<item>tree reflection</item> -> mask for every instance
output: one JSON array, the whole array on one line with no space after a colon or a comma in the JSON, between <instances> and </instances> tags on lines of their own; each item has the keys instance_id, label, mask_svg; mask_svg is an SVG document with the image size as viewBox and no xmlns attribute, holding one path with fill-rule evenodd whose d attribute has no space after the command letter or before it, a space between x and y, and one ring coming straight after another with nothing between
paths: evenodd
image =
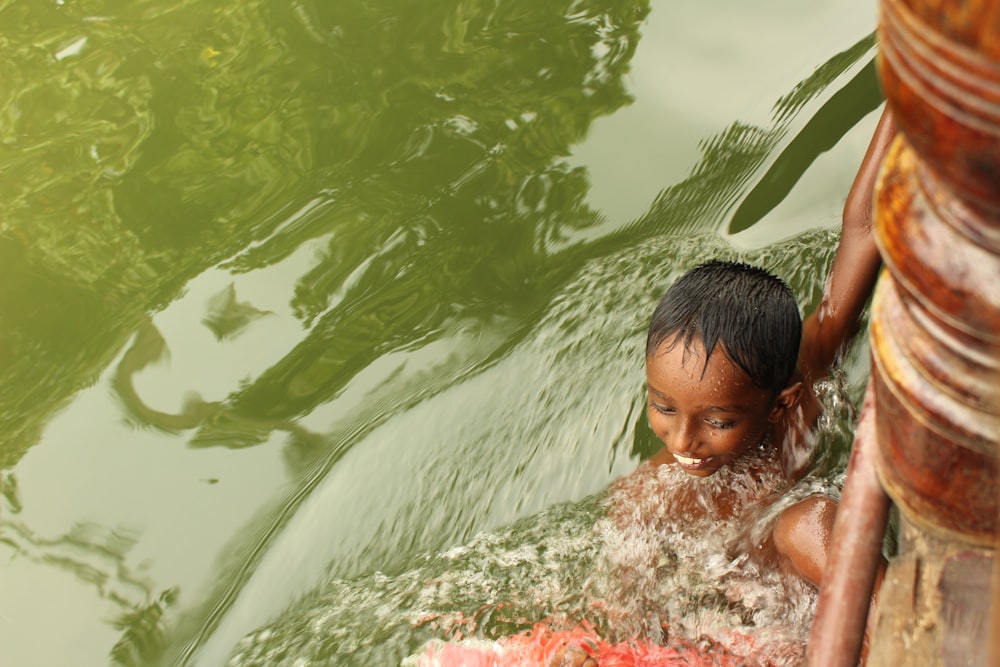
<instances>
[{"instance_id":1,"label":"tree reflection","mask_svg":"<svg viewBox=\"0 0 1000 667\"><path fill-rule=\"evenodd\" d=\"M124 667L138 667L151 664L159 657L168 641L164 616L167 609L176 602L179 592L178 588L171 588L162 592L158 598L147 604L123 612L111 622L123 635L112 648L110 655L113 662Z\"/></svg>"},{"instance_id":2,"label":"tree reflection","mask_svg":"<svg viewBox=\"0 0 1000 667\"><path fill-rule=\"evenodd\" d=\"M324 141L342 148L351 158L329 165L337 176L329 214L278 232L252 252L234 259L233 268L257 268L259 257L287 255L285 244L329 233L330 239L321 260L299 281L293 304L307 323L316 322L309 336L256 382L233 397L233 408L242 413L289 419L333 398L349 379L383 354L436 336L454 320L514 309L523 318L549 295L539 280L549 248L560 241L560 226L593 224L597 216L584 205L586 176L559 163L595 118L629 101L620 80L638 38L638 23L647 11L645 5L580 6L576 15L567 16L568 3L539 5L528 3L465 3L454 9L423 7L419 18L354 3L316 5L303 15L313 35L330 35L316 44L326 58L356 45L358 23L374 26L373 44L332 87L369 112L363 132L371 146L357 146L356 114L343 112L345 99L331 103L348 122L327 126ZM439 43L411 39L416 35L439 37L427 24L444 24ZM411 56L404 60L389 58L401 46ZM597 44L606 44L605 55L597 58Z\"/></svg>"},{"instance_id":3,"label":"tree reflection","mask_svg":"<svg viewBox=\"0 0 1000 667\"><path fill-rule=\"evenodd\" d=\"M0 305L5 359L0 411L12 419L3 437L3 466L11 466L34 441L54 407L91 382L142 321L178 296L188 280L223 260L231 271L258 270L313 239L329 236L326 252L303 276L292 298L296 311L312 331L285 359L232 398L231 412L273 420L292 420L333 397L356 372L381 354L434 337L457 318L509 311L522 318L546 299L546 256L565 241L565 229L593 224L598 217L583 204L587 175L561 161L595 118L630 102L621 79L638 40L647 2L408 2L127 4L110 0L43 10L24 0L0 6L0 21L10 29L12 88L2 105L8 119L0 167L28 166L5 186L4 198L15 203L0 233L15 262ZM290 215L318 198L323 210L290 223Z\"/></svg>"},{"instance_id":4,"label":"tree reflection","mask_svg":"<svg viewBox=\"0 0 1000 667\"><path fill-rule=\"evenodd\" d=\"M166 641L165 611L176 602L179 592L178 588L168 588L154 598L152 580L129 567L126 558L140 535L126 528L110 529L92 522L75 524L66 534L53 539L43 538L21 522L0 518L0 541L13 549L17 558L24 558L66 571L82 582L95 587L100 597L114 604L120 611L110 623L123 634L110 653L114 664L128 666L148 664L148 659L162 651Z\"/></svg>"},{"instance_id":5,"label":"tree reflection","mask_svg":"<svg viewBox=\"0 0 1000 667\"><path fill-rule=\"evenodd\" d=\"M110 1L55 11L9 1L0 17L25 35L13 35L12 86L2 108L11 119L0 164L16 169L3 194L15 204L0 230L7 279L0 289L0 413L9 417L0 448L0 463L9 468L32 443L54 408L94 379L126 340L200 272L217 264L239 274L270 266L316 239L327 239L323 250L301 277L289 301L310 333L270 369L233 394L221 409L197 407L182 428L203 428L192 442L246 447L334 398L356 374L389 352L424 344L463 322L499 317L510 321L510 347L562 281L588 259L657 233L716 224L781 137L793 112L871 48L870 38L828 63L776 106L774 127L765 130L737 123L703 145L704 158L685 181L665 190L646 214L621 233L596 243L571 245L572 231L592 226L600 218L584 204L588 176L563 160L594 119L630 102L622 82L648 3L434 3L301 2L294 5L185 2L137 7ZM249 311L208 320L222 338L257 316ZM85 35L79 54L51 61L69 35ZM159 422L139 408L131 416L156 427ZM254 434L233 426L257 420ZM126 403L138 408L142 400L126 391Z\"/></svg>"}]
</instances>

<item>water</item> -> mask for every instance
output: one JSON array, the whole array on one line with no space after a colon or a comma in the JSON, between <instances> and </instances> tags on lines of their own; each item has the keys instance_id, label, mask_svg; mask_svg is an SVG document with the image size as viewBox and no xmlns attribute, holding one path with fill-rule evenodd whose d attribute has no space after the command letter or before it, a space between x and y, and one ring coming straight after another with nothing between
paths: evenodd
<instances>
[{"instance_id":1,"label":"water","mask_svg":"<svg viewBox=\"0 0 1000 667\"><path fill-rule=\"evenodd\" d=\"M568 3L56 1L0 0L0 170L0 252L5 277L0 286L0 553L0 641L11 664L222 664L240 641L294 604L351 582L384 576L388 601L395 581L485 531L522 547L547 541L556 529L539 517L540 534L517 526L566 501L582 532L602 515L586 503L654 446L641 416L641 355L636 354L649 309L674 276L709 254L746 256L769 265L792 282L805 307L816 302L844 196L872 129L878 100L869 68L874 7L846 1L807 10L793 2L677 8L666 2ZM420 636L384 642L394 657ZM855 386L865 370L860 351L848 373ZM569 566L566 588L583 582ZM454 610L473 601L444 599Z\"/></svg>"},{"instance_id":2,"label":"water","mask_svg":"<svg viewBox=\"0 0 1000 667\"><path fill-rule=\"evenodd\" d=\"M813 492L839 493L830 472L844 469L852 415L843 384L830 386L821 450L829 454L813 474L760 517L743 514L721 518L716 504L720 488L736 489L744 473L713 476L697 487L697 501L686 499L691 479L677 469L630 478L629 485L648 487L643 494L617 484L607 503L601 492L580 502L555 506L494 532L486 532L443 553L428 553L385 571L344 578L353 571L335 560L327 570L325 583L279 614L277 622L251 632L230 664L246 667L296 659L341 664L394 664L428 638L460 631L491 637L524 629L536 621L593 622L607 638L659 637L661 617L650 627L649 610L656 609L679 637L726 636L733 632L778 635L763 648L802 659L788 644L801 648L814 596L795 576L789 579L774 569L726 557L735 542L760 543L760 533L783 508ZM484 495L472 485L448 488L485 515L498 497L516 503L511 486L539 487L566 473L565 451L573 462L585 458L578 443L596 437L630 451L644 407L644 395L636 390L629 366L640 372L645 340L643 317L610 306L623 301L639 301L652 310L658 276L673 273L696 248L739 258L715 236L694 236L656 241L592 264L569 286L534 330L538 333L510 355L532 361L515 373L504 361L427 403L440 420L438 429L463 435L447 459L400 462L429 488L426 503L440 505L440 487L463 483L455 469L473 459L482 467L473 484L485 480L491 491ZM238 632L265 618L260 604L274 595L267 585L288 586L287 567L302 568L294 549L304 541L316 542L326 508L338 504L344 480L332 476L323 480L286 526L215 633L224 641L209 641L195 661L201 665L222 663ZM829 266L835 237L821 230L754 255L765 264L776 264L791 255L814 266ZM539 400L573 383L564 373L595 365L611 383L574 388L572 401ZM506 454L488 449L489 439L519 443L528 458L498 472ZM371 450L398 441L410 426L404 422L372 434ZM774 474L770 484L752 485L741 505L785 489ZM411 510L383 494L394 520L407 524ZM699 518L675 508L711 503L712 509ZM609 507L626 507L624 525L608 519ZM378 507L364 507L363 517L390 520ZM587 416L608 397L616 397L593 422ZM571 427L575 424L601 425L593 436ZM447 532L453 516L441 516L436 532ZM544 418L511 419L509 415L530 412ZM494 394L518 396L497 406ZM394 563L391 554L379 554L379 562ZM425 452L432 444L416 442L414 448ZM337 553L337 544L327 544L323 553ZM492 392L467 386L484 382Z\"/></svg>"}]
</instances>

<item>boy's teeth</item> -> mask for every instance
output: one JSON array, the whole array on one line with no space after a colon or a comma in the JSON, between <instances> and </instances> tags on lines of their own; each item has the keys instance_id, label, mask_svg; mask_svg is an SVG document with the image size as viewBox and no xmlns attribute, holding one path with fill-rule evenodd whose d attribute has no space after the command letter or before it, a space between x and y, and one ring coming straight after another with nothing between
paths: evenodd
<instances>
[{"instance_id":1,"label":"boy's teeth","mask_svg":"<svg viewBox=\"0 0 1000 667\"><path fill-rule=\"evenodd\" d=\"M678 462L689 465L697 463L701 461L701 459L692 458L686 457L676 454L675 453L674 457Z\"/></svg>"}]
</instances>

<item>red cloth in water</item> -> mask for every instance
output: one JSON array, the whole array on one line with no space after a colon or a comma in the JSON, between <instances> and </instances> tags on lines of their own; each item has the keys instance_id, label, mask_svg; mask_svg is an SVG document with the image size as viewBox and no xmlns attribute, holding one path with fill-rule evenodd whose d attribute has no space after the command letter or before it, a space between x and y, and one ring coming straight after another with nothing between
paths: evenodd
<instances>
[{"instance_id":1,"label":"red cloth in water","mask_svg":"<svg viewBox=\"0 0 1000 667\"><path fill-rule=\"evenodd\" d=\"M669 667L674 665L690 667L735 667L746 664L745 660L715 645L702 649L689 642L679 642L672 646L662 646L639 641L609 643L603 640L591 629L580 627L569 630L554 630L540 624L529 631L501 639L491 644L481 643L442 643L431 645L420 657L417 664L421 666L452 667L545 667L559 650L570 645L579 646L598 661L600 667Z\"/></svg>"}]
</instances>

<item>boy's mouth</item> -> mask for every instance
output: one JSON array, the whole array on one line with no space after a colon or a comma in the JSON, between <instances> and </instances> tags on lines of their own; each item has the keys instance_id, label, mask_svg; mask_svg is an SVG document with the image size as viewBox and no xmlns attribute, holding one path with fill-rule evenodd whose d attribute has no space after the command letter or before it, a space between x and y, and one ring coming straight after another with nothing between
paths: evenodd
<instances>
[{"instance_id":1,"label":"boy's mouth","mask_svg":"<svg viewBox=\"0 0 1000 667\"><path fill-rule=\"evenodd\" d=\"M712 457L704 458L695 458L687 457L674 453L673 458L680 466L686 470L700 470L706 467L711 460Z\"/></svg>"}]
</instances>

